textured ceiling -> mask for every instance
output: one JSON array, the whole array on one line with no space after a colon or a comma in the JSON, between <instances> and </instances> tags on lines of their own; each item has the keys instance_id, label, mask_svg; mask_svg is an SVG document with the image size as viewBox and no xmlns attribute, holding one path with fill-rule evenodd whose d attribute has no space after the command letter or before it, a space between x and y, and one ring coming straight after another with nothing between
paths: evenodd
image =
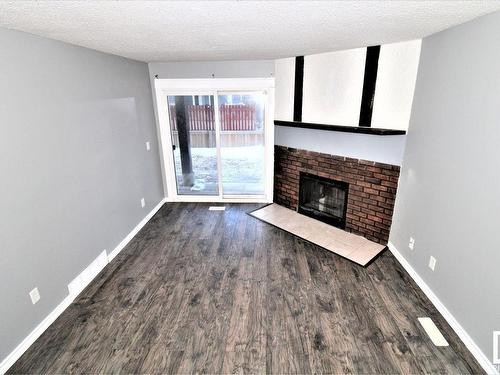
<instances>
[{"instance_id":1,"label":"textured ceiling","mask_svg":"<svg viewBox=\"0 0 500 375\"><path fill-rule=\"evenodd\" d=\"M231 59L269 59L314 53L421 38L454 25L462 23L481 15L500 9L500 1L147 1L0 1L0 26L23 31L142 61L226 60Z\"/></svg>"}]
</instances>

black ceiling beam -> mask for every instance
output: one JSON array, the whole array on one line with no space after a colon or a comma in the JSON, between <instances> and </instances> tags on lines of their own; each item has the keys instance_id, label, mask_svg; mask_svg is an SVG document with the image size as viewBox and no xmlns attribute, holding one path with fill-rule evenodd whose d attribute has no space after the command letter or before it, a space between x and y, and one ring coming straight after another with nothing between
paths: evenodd
<instances>
[{"instance_id":1,"label":"black ceiling beam","mask_svg":"<svg viewBox=\"0 0 500 375\"><path fill-rule=\"evenodd\" d=\"M378 68L378 64L380 52L380 45L374 46L367 47L363 87L359 121L359 126L364 127L371 127L374 100Z\"/></svg>"},{"instance_id":2,"label":"black ceiling beam","mask_svg":"<svg viewBox=\"0 0 500 375\"><path fill-rule=\"evenodd\" d=\"M295 59L295 72L294 95L293 120L298 122L302 121L303 90L304 70L304 56L297 56Z\"/></svg>"}]
</instances>

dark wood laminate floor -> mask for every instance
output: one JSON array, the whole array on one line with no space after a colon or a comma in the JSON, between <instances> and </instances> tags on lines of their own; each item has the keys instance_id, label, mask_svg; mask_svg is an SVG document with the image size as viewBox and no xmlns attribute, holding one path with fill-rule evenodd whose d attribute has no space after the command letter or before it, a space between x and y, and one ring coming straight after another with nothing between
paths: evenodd
<instances>
[{"instance_id":1,"label":"dark wood laminate floor","mask_svg":"<svg viewBox=\"0 0 500 375\"><path fill-rule=\"evenodd\" d=\"M208 211L208 204L176 204L166 204L122 252L13 366L9 373L301 373L451 373L481 373L481 369L451 329L390 253L386 251L368 267L364 268L245 214L258 205L228 205L226 212ZM449 347L434 347L416 319L422 316L431 316L450 343Z\"/></svg>"}]
</instances>

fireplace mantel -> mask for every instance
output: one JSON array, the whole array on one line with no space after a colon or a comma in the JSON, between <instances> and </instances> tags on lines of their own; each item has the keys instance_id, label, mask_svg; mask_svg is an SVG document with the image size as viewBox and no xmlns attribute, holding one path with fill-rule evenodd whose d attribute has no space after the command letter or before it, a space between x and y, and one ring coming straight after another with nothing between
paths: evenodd
<instances>
[{"instance_id":1,"label":"fireplace mantel","mask_svg":"<svg viewBox=\"0 0 500 375\"><path fill-rule=\"evenodd\" d=\"M404 135L407 133L403 130L390 129L378 128L355 126L346 126L311 123L301 122L287 121L275 120L274 124L278 126L283 126L287 127L300 128L321 130L353 133L362 134L374 135L381 136Z\"/></svg>"}]
</instances>

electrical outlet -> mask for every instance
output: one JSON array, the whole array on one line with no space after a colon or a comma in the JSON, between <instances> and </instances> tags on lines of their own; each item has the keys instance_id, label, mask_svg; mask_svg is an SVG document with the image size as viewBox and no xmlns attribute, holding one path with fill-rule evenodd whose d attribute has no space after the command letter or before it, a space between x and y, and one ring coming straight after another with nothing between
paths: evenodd
<instances>
[{"instance_id":1,"label":"electrical outlet","mask_svg":"<svg viewBox=\"0 0 500 375\"><path fill-rule=\"evenodd\" d=\"M408 247L412 250L414 249L415 241L416 240L412 237L411 236L409 242Z\"/></svg>"},{"instance_id":2,"label":"electrical outlet","mask_svg":"<svg viewBox=\"0 0 500 375\"><path fill-rule=\"evenodd\" d=\"M141 207L144 208L145 206L145 199L143 198L141 198Z\"/></svg>"},{"instance_id":3,"label":"electrical outlet","mask_svg":"<svg viewBox=\"0 0 500 375\"><path fill-rule=\"evenodd\" d=\"M433 271L435 270L436 262L437 262L436 258L435 258L432 256L430 256L429 264L429 268Z\"/></svg>"},{"instance_id":4,"label":"electrical outlet","mask_svg":"<svg viewBox=\"0 0 500 375\"><path fill-rule=\"evenodd\" d=\"M150 151L151 147L150 148L150 143L148 140L146 143L146 150L149 151Z\"/></svg>"},{"instance_id":5,"label":"electrical outlet","mask_svg":"<svg viewBox=\"0 0 500 375\"><path fill-rule=\"evenodd\" d=\"M41 298L40 295L39 291L37 287L34 288L34 289L29 292L30 297L33 305L37 303L40 299Z\"/></svg>"}]
</instances>

